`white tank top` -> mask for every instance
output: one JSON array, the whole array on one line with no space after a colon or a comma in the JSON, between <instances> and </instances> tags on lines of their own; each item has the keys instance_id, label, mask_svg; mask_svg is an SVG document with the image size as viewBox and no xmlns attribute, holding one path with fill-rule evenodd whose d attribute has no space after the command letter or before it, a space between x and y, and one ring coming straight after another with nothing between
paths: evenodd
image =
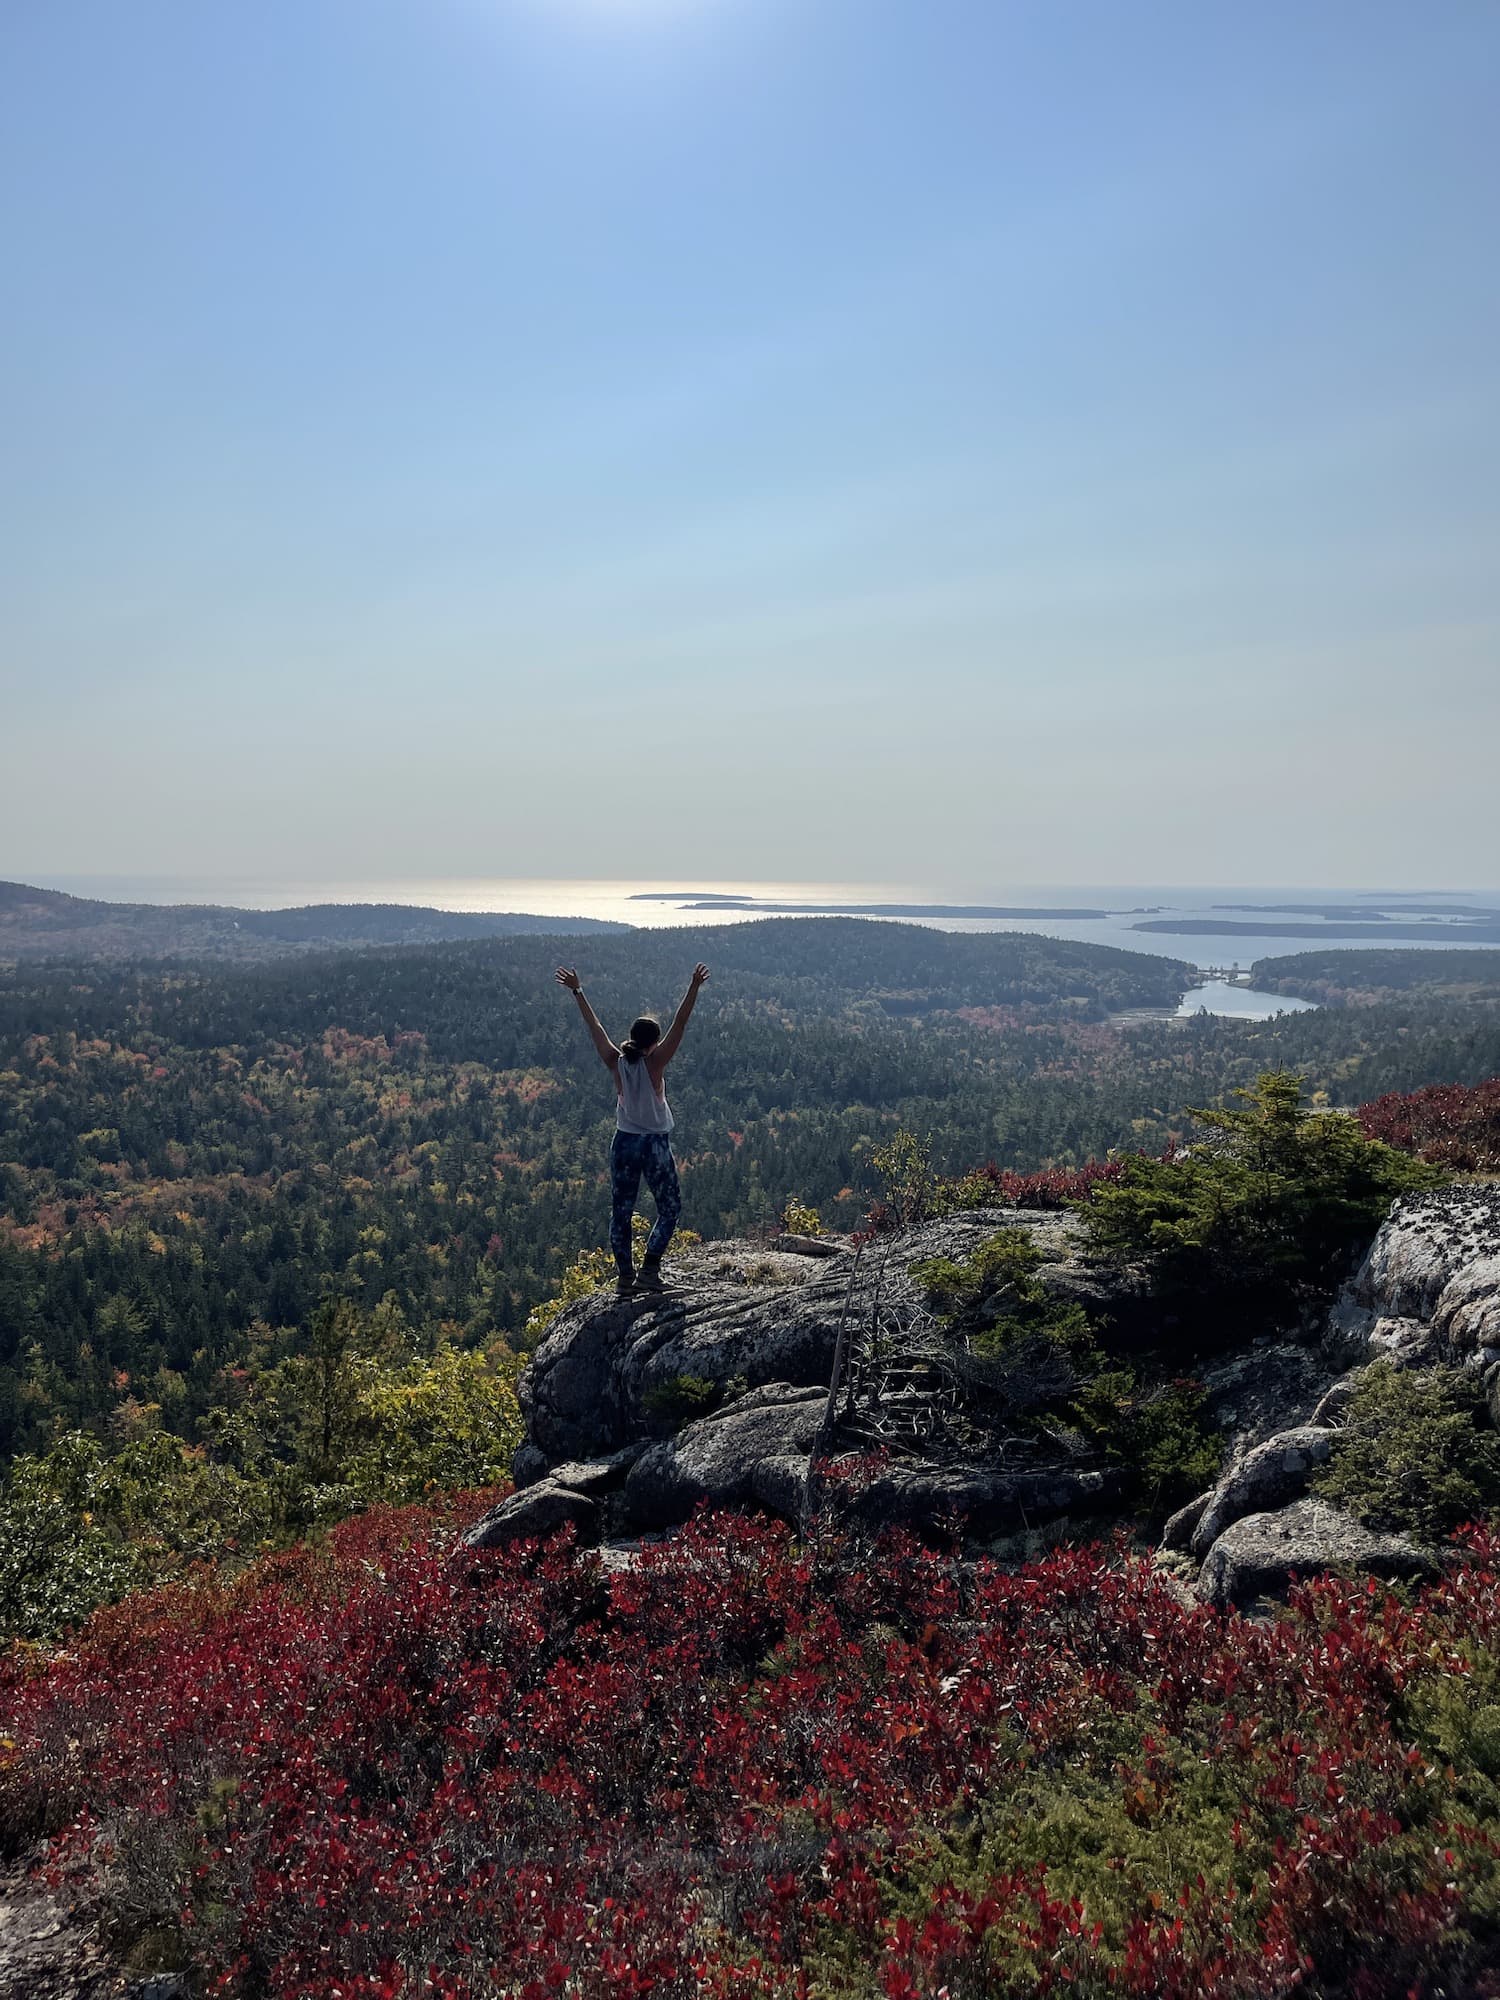
<instances>
[{"instance_id":1,"label":"white tank top","mask_svg":"<svg viewBox=\"0 0 1500 2000\"><path fill-rule=\"evenodd\" d=\"M653 1085L645 1056L633 1062L622 1055L615 1069L619 1102L617 1108L617 1129L623 1132L636 1135L667 1132L672 1129L674 1120L662 1089Z\"/></svg>"}]
</instances>

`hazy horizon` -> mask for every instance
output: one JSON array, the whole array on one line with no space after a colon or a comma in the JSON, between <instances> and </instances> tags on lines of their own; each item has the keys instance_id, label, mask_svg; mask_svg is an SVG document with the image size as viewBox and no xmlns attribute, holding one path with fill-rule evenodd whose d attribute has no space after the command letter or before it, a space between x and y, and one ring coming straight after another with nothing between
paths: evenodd
<instances>
[{"instance_id":1,"label":"hazy horizon","mask_svg":"<svg viewBox=\"0 0 1500 2000\"><path fill-rule=\"evenodd\" d=\"M1078 902L1121 902L1131 898L1180 898L1187 902L1220 895L1322 899L1401 897L1500 899L1500 890L1472 884L1314 883L996 882L969 877L892 881L800 877L775 880L700 875L671 878L650 875L488 876L446 873L412 876L355 877L277 876L261 871L204 873L46 870L28 879L31 885L104 900L160 901L189 888L227 893L236 888L259 899L291 892L345 891L340 901L427 900L427 907L458 909L464 893L482 892L487 899L511 886L541 893L551 887L606 891L644 900L701 894L768 898L812 894L841 899L855 897L895 901L1002 902L1055 899L1064 893Z\"/></svg>"},{"instance_id":2,"label":"hazy horizon","mask_svg":"<svg viewBox=\"0 0 1500 2000\"><path fill-rule=\"evenodd\" d=\"M1500 736L1499 10L1362 0L1239 9L833 0L270 0L254 9L75 7L8 9L0 26L0 196L11 284L0 344L0 872L390 879L476 874L1070 883L1108 868L1129 878L1364 883L1404 892L1453 876L1500 879L1493 748Z\"/></svg>"},{"instance_id":3,"label":"hazy horizon","mask_svg":"<svg viewBox=\"0 0 1500 2000\"><path fill-rule=\"evenodd\" d=\"M693 931L779 915L854 914L964 933L1019 932L1183 960L1203 968L1249 965L1253 960L1325 948L1500 948L1500 939L1446 923L1395 936L1413 919L1396 918L1381 935L1322 920L1305 904L1309 895L1331 907L1358 897L1366 918L1416 893L1256 885L1178 888L1155 885L1014 885L973 895L929 883L740 882L697 878L670 885L659 879L437 878L356 882L196 877L52 876L49 886L107 901L222 905L263 911L335 904L400 904L450 912L504 912L571 921L584 917L637 928ZM1427 916L1456 916L1486 892L1428 890ZM1005 905L1004 916L973 915L974 904ZM752 899L741 903L699 900L732 895ZM583 939L575 955L588 956Z\"/></svg>"}]
</instances>

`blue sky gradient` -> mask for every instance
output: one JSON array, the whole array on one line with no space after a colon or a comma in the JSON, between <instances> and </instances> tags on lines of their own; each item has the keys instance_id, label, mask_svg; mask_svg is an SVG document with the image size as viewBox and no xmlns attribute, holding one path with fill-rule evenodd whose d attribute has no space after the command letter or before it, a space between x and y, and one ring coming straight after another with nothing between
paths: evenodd
<instances>
[{"instance_id":1,"label":"blue sky gradient","mask_svg":"<svg viewBox=\"0 0 1500 2000\"><path fill-rule=\"evenodd\" d=\"M1121 5L1106 0L279 0L212 8L183 0L28 0L0 11L0 204L9 279L0 339L0 876L71 872L728 876L946 881L958 891L1094 879L1426 884L1500 879L1500 119L1500 11L1488 4Z\"/></svg>"}]
</instances>

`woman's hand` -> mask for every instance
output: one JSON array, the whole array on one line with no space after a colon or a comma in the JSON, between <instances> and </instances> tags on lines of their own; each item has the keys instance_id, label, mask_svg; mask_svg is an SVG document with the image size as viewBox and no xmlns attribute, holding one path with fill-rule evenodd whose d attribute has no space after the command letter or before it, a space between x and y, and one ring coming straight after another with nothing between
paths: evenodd
<instances>
[{"instance_id":1,"label":"woman's hand","mask_svg":"<svg viewBox=\"0 0 1500 2000\"><path fill-rule=\"evenodd\" d=\"M707 965L701 962L695 966L691 979L691 987L696 990L708 981L710 977L710 972Z\"/></svg>"},{"instance_id":2,"label":"woman's hand","mask_svg":"<svg viewBox=\"0 0 1500 2000\"><path fill-rule=\"evenodd\" d=\"M581 990L581 982L576 969L561 966L556 969L555 977L557 981L570 991L576 994Z\"/></svg>"}]
</instances>

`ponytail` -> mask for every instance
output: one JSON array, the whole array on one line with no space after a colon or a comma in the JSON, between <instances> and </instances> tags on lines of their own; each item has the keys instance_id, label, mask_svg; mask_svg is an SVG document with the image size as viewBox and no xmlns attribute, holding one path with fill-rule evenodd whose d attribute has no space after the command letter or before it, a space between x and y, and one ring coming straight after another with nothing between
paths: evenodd
<instances>
[{"instance_id":1,"label":"ponytail","mask_svg":"<svg viewBox=\"0 0 1500 2000\"><path fill-rule=\"evenodd\" d=\"M621 1054L633 1065L642 1055L661 1038L661 1025L654 1017L642 1015L632 1023L630 1034L621 1044Z\"/></svg>"}]
</instances>

